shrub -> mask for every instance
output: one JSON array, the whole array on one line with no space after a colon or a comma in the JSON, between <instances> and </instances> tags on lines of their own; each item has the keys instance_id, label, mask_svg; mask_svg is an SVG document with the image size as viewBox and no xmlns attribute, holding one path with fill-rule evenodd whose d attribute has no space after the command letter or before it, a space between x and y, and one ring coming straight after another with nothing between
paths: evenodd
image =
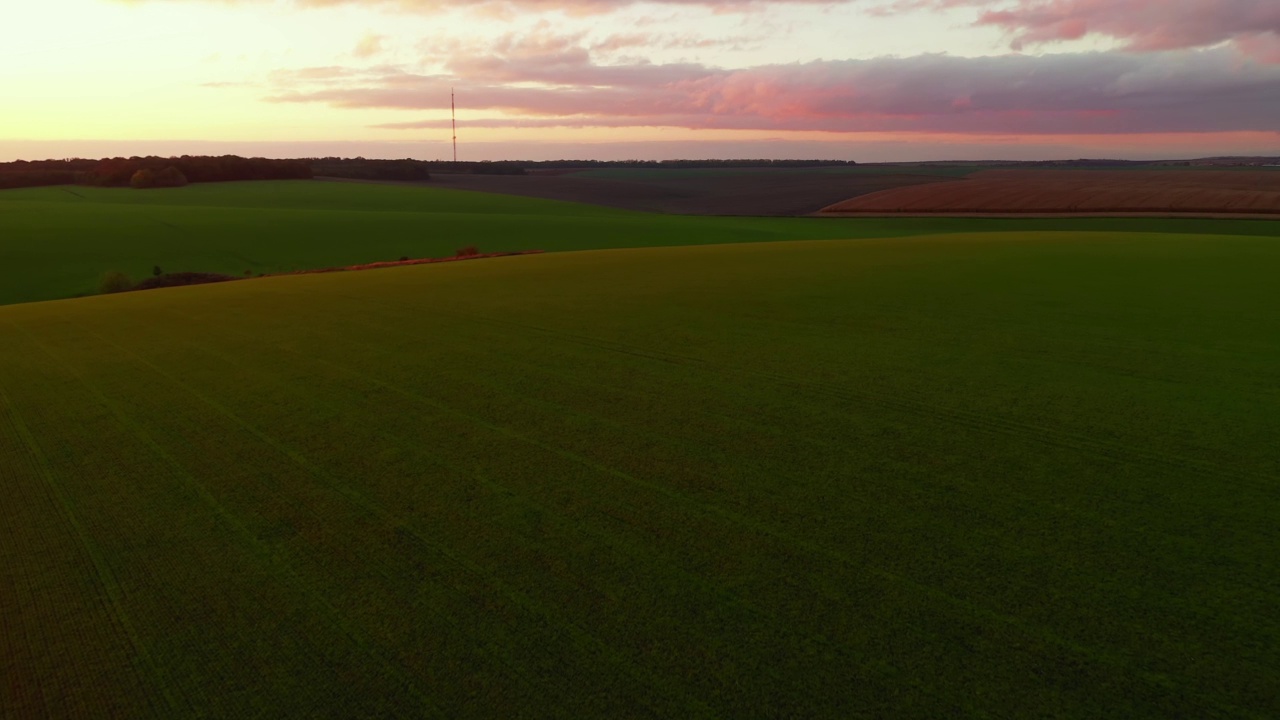
<instances>
[{"instance_id":1,"label":"shrub","mask_svg":"<svg viewBox=\"0 0 1280 720\"><path fill-rule=\"evenodd\" d=\"M101 279L99 286L99 292L103 294L109 294L127 291L133 288L134 282L125 274L118 271L111 271L104 274Z\"/></svg>"},{"instance_id":2,"label":"shrub","mask_svg":"<svg viewBox=\"0 0 1280 720\"><path fill-rule=\"evenodd\" d=\"M158 171L147 168L140 169L133 173L129 184L136 189L164 188L169 187L180 187L188 184L188 180L184 174L175 167L170 166Z\"/></svg>"},{"instance_id":3,"label":"shrub","mask_svg":"<svg viewBox=\"0 0 1280 720\"><path fill-rule=\"evenodd\" d=\"M163 274L162 270L158 265L153 267L153 271L152 272L153 276L158 277Z\"/></svg>"},{"instance_id":4,"label":"shrub","mask_svg":"<svg viewBox=\"0 0 1280 720\"><path fill-rule=\"evenodd\" d=\"M136 189L145 189L154 187L155 183L155 174L151 169L140 169L133 173L129 184Z\"/></svg>"},{"instance_id":5,"label":"shrub","mask_svg":"<svg viewBox=\"0 0 1280 720\"><path fill-rule=\"evenodd\" d=\"M472 257L480 254L478 249L474 246L469 246L467 247L461 248L456 251L456 257Z\"/></svg>"},{"instance_id":6,"label":"shrub","mask_svg":"<svg viewBox=\"0 0 1280 720\"><path fill-rule=\"evenodd\" d=\"M410 259L409 258L408 256L402 256L399 258L399 262L406 262Z\"/></svg>"}]
</instances>

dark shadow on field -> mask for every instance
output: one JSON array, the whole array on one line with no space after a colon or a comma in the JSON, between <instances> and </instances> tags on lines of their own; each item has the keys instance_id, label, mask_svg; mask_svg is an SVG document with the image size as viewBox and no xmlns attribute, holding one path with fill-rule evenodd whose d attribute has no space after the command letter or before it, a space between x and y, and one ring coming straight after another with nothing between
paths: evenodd
<instances>
[{"instance_id":1,"label":"dark shadow on field","mask_svg":"<svg viewBox=\"0 0 1280 720\"><path fill-rule=\"evenodd\" d=\"M739 216L793 216L808 215L832 204L854 197L891 188L950 180L951 178L921 174L866 174L825 172L821 170L759 168L712 173L675 170L650 173L636 173L634 178L599 177L592 173L531 174L523 176L496 176L468 174L434 174L427 183L404 183L592 204L622 209L671 214Z\"/></svg>"}]
</instances>

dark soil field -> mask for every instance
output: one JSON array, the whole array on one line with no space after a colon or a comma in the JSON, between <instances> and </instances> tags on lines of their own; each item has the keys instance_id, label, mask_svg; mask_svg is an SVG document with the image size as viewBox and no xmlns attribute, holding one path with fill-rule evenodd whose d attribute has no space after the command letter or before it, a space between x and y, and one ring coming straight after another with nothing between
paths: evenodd
<instances>
[{"instance_id":1,"label":"dark soil field","mask_svg":"<svg viewBox=\"0 0 1280 720\"><path fill-rule=\"evenodd\" d=\"M1036 169L1000 169L980 172L966 178L926 186L900 187L854 197L823 209L823 214L1153 214L1257 216L1280 215L1280 173L1271 171L1205 170L1151 170L1127 171Z\"/></svg>"},{"instance_id":2,"label":"dark soil field","mask_svg":"<svg viewBox=\"0 0 1280 720\"><path fill-rule=\"evenodd\" d=\"M949 178L908 169L901 172L835 172L831 168L785 169L677 170L627 169L519 176L433 175L431 186L577 202L631 210L688 215L794 216L812 214L835 202L888 189L938 182Z\"/></svg>"}]
</instances>

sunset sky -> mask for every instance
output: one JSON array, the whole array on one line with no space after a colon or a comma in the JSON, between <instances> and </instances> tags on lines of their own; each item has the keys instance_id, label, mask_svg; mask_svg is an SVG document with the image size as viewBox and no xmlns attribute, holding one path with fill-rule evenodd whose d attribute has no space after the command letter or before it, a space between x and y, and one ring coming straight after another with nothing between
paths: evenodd
<instances>
[{"instance_id":1,"label":"sunset sky","mask_svg":"<svg viewBox=\"0 0 1280 720\"><path fill-rule=\"evenodd\" d=\"M1160 158L1229 154L1280 154L1280 1L1265 0L583 0L4 0L0 23L0 159L147 154L237 154L282 157L328 155L436 159L448 156L449 87L458 89L461 159L792 157L885 160L1101 157Z\"/></svg>"}]
</instances>

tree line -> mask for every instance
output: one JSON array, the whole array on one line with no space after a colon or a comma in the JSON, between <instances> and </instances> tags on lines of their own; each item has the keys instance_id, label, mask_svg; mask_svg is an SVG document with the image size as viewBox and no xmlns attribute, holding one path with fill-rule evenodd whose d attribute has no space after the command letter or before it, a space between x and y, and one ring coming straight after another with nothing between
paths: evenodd
<instances>
[{"instance_id":1,"label":"tree line","mask_svg":"<svg viewBox=\"0 0 1280 720\"><path fill-rule=\"evenodd\" d=\"M842 166L855 165L854 161L836 160L773 159L693 160L576 160L568 159L544 161L517 160L495 161L428 161L411 159L387 160L357 158L324 157L307 159L316 176L376 180L420 181L429 179L431 173L498 175L525 175L530 171L549 170L611 168L697 169L702 168L797 168Z\"/></svg>"},{"instance_id":2,"label":"tree line","mask_svg":"<svg viewBox=\"0 0 1280 720\"><path fill-rule=\"evenodd\" d=\"M314 177L310 165L306 160L284 160L227 156L144 157L26 161L0 163L0 189L72 184L107 187L169 187L194 183L257 180L304 179Z\"/></svg>"},{"instance_id":3,"label":"tree line","mask_svg":"<svg viewBox=\"0 0 1280 720\"><path fill-rule=\"evenodd\" d=\"M259 180L306 179L318 176L373 180L427 181L433 172L492 175L526 175L529 171L606 168L694 169L699 168L798 168L854 165L853 161L833 160L772 160L768 159L702 160L634 160L468 161L460 162L405 159L394 160L332 157L293 159L246 158L234 155L214 156L184 156L178 157L143 157L0 162L0 189L73 184L108 187L170 187L194 183Z\"/></svg>"}]
</instances>

